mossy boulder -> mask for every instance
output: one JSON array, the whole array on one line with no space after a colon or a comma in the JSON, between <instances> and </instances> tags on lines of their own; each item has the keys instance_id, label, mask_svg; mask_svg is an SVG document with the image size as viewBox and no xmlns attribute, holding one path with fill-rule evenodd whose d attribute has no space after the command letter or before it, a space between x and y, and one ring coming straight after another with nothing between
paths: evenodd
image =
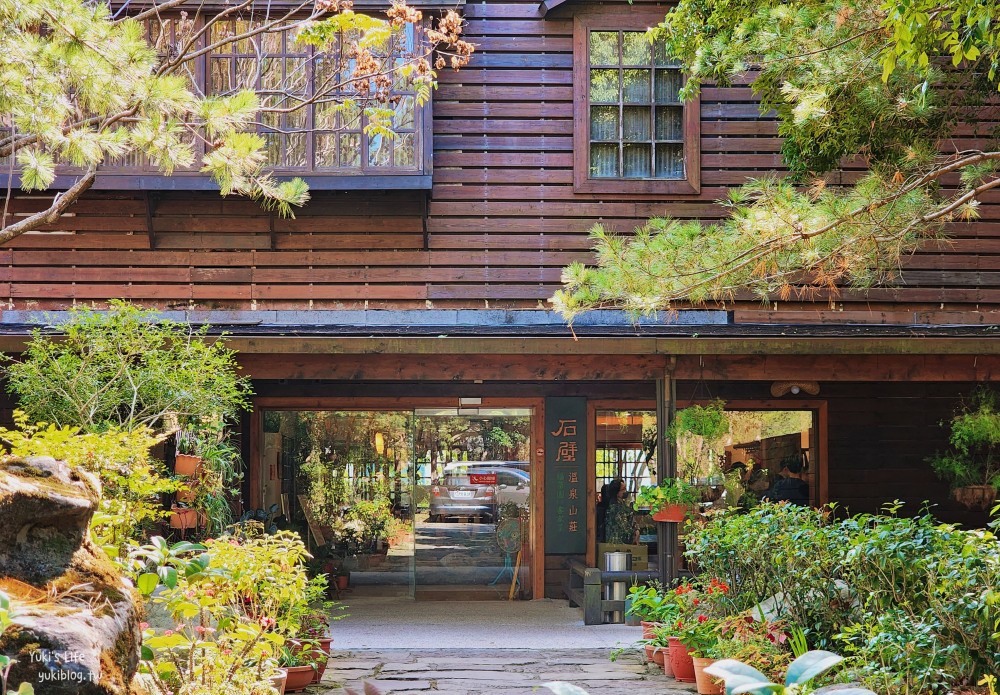
<instances>
[{"instance_id":1,"label":"mossy boulder","mask_svg":"<svg viewBox=\"0 0 1000 695\"><path fill-rule=\"evenodd\" d=\"M48 457L6 458L0 461L0 563L0 588L10 595L14 605L13 623L0 637L0 652L17 659L8 679L10 683L28 682L45 695L127 695L138 661L140 603L134 589L121 577L104 553L89 541L88 526L100 500L100 485L94 477Z\"/></svg>"}]
</instances>

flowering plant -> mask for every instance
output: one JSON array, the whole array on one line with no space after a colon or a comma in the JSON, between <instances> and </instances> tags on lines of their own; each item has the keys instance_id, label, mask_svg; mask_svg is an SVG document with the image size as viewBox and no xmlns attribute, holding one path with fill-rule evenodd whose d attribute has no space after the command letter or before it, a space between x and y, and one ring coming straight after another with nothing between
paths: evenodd
<instances>
[{"instance_id":1,"label":"flowering plant","mask_svg":"<svg viewBox=\"0 0 1000 695\"><path fill-rule=\"evenodd\" d=\"M687 647L691 655L697 657L705 657L711 649L715 647L719 639L718 632L720 621L710 618L704 614L698 614L691 619L685 620L678 620L674 627L675 636Z\"/></svg>"}]
</instances>

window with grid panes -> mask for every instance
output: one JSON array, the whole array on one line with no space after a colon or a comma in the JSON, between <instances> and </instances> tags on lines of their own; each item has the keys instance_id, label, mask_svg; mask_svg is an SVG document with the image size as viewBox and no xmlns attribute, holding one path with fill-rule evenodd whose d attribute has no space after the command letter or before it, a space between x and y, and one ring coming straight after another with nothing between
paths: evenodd
<instances>
[{"instance_id":1,"label":"window with grid panes","mask_svg":"<svg viewBox=\"0 0 1000 695\"><path fill-rule=\"evenodd\" d=\"M683 108L678 95L682 83L679 65L665 59L660 42L651 46L641 31L590 31L589 36L590 178L645 178L684 179L683 128Z\"/></svg>"},{"instance_id":2,"label":"window with grid panes","mask_svg":"<svg viewBox=\"0 0 1000 695\"><path fill-rule=\"evenodd\" d=\"M267 139L268 164L279 170L307 170L340 174L369 173L390 174L419 171L423 162L418 152L419 115L414 89L401 78L394 84L389 108L393 109L393 138L363 133L367 123L364 105L348 82L355 60L346 58L336 46L325 52L295 42L291 33L264 34L227 44L209 55L209 90L215 94L227 94L239 89L250 88L258 92L263 107L272 110L262 113L258 131ZM414 33L411 26L393 32L391 40L377 49L396 56L396 64L402 64L414 49ZM234 20L213 26L212 42L245 32L249 25L247 20ZM330 95L296 109L297 104L331 88Z\"/></svg>"},{"instance_id":3,"label":"window with grid panes","mask_svg":"<svg viewBox=\"0 0 1000 695\"><path fill-rule=\"evenodd\" d=\"M577 191L637 193L697 193L699 184L698 101L681 102L679 95L683 82L681 65L667 59L662 42L650 43L646 36L644 23L632 26L609 28L610 21L588 14L577 18L575 67L576 97L575 183Z\"/></svg>"}]
</instances>

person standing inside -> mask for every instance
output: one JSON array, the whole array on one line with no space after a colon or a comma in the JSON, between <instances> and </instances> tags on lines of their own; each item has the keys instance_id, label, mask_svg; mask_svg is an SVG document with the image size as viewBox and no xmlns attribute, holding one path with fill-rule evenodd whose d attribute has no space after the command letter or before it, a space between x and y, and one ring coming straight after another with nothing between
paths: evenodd
<instances>
[{"instance_id":1,"label":"person standing inside","mask_svg":"<svg viewBox=\"0 0 1000 695\"><path fill-rule=\"evenodd\" d=\"M627 499L627 489L623 480L619 478L612 481L602 488L602 504L606 504L604 512L604 542L616 544L636 544L638 537L638 529L635 521L633 508Z\"/></svg>"},{"instance_id":2,"label":"person standing inside","mask_svg":"<svg viewBox=\"0 0 1000 695\"><path fill-rule=\"evenodd\" d=\"M763 499L772 502L786 502L802 506L809 506L809 486L803 475L803 467L801 457L789 456L782 459L782 467L780 473L783 477L776 481L768 491L763 495Z\"/></svg>"}]
</instances>

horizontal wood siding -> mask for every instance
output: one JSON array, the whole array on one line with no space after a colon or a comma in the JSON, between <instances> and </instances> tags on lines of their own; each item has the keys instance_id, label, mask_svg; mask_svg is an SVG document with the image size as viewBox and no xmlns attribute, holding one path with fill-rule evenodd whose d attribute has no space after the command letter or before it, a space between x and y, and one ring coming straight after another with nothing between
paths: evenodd
<instances>
[{"instance_id":1,"label":"horizontal wood siding","mask_svg":"<svg viewBox=\"0 0 1000 695\"><path fill-rule=\"evenodd\" d=\"M572 18L542 19L536 2L474 2L465 5L468 37L479 47L468 70L443 72L434 99L434 187L427 199L424 192L314 192L313 201L292 220L274 219L253 202L205 193L164 192L149 206L140 192L91 193L45 233L24 235L0 250L0 294L9 309L47 309L120 297L166 307L230 308L467 307L542 307L559 285L561 269L573 261L590 261L588 230L597 222L625 232L654 214L713 221L724 212L716 202L731 187L781 167L775 121L761 115L747 85L704 89L701 104L701 194L663 197L573 193ZM980 209L982 221L954 226L951 241L934 244L905 260L899 286L764 306L752 301L737 303L736 319L747 322L780 321L958 323L994 322L1000 294L1000 194L995 192ZM20 216L43 208L45 196L19 196L9 211ZM974 146L976 131L963 127L955 146ZM836 179L847 183L857 176L859 167L848 166Z\"/></svg>"}]
</instances>

